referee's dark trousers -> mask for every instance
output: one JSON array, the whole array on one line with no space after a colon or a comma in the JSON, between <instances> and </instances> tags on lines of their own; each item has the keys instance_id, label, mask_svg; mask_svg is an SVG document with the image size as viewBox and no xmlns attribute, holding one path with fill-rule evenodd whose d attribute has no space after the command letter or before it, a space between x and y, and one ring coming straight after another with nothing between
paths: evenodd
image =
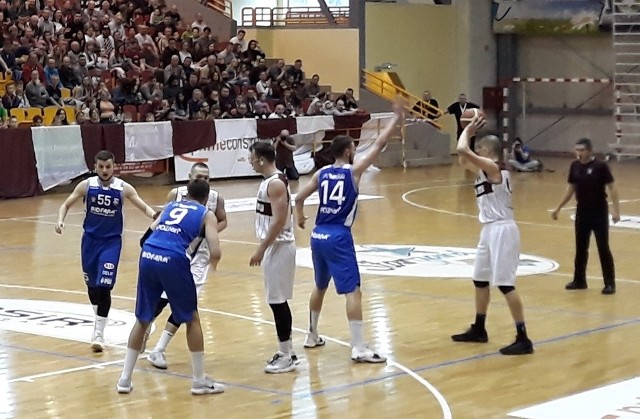
<instances>
[{"instance_id":1,"label":"referee's dark trousers","mask_svg":"<svg viewBox=\"0 0 640 419\"><path fill-rule=\"evenodd\" d=\"M591 232L593 231L595 237L605 285L615 286L615 270L613 257L609 245L609 215L607 211L594 213L579 211L576 213L575 228L576 254L575 259L574 282L578 284L586 284L586 270L588 259L588 254Z\"/></svg>"}]
</instances>

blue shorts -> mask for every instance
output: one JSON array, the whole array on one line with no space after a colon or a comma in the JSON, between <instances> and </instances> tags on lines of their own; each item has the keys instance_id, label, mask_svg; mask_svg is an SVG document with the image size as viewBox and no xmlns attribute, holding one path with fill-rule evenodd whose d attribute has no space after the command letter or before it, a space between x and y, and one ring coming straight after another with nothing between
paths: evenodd
<instances>
[{"instance_id":1,"label":"blue shorts","mask_svg":"<svg viewBox=\"0 0 640 419\"><path fill-rule=\"evenodd\" d=\"M119 236L107 239L95 239L87 234L83 234L81 242L81 261L84 279L88 287L105 287L111 289L115 286L118 265L122 246L122 238Z\"/></svg>"},{"instance_id":2,"label":"blue shorts","mask_svg":"<svg viewBox=\"0 0 640 419\"><path fill-rule=\"evenodd\" d=\"M191 271L189 258L184 254L164 250L145 245L142 250L139 263L139 271L135 314L137 319L146 323L150 322L154 319L157 306L163 292L166 292L174 319L178 323L183 323L191 321L194 313L197 309L197 299L196 288Z\"/></svg>"},{"instance_id":3,"label":"blue shorts","mask_svg":"<svg viewBox=\"0 0 640 419\"><path fill-rule=\"evenodd\" d=\"M311 242L312 257L314 268L315 281L317 288L323 290L327 288L332 277L338 294L345 294L353 292L361 283L352 234L350 230L345 228L333 229L321 226L317 226L312 233Z\"/></svg>"}]
</instances>

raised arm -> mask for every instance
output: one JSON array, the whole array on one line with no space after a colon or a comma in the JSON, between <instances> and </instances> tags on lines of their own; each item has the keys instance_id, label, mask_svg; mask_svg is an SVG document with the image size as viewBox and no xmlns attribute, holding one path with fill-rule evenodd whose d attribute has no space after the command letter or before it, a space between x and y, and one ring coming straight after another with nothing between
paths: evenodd
<instances>
[{"instance_id":1,"label":"raised arm","mask_svg":"<svg viewBox=\"0 0 640 419\"><path fill-rule=\"evenodd\" d=\"M303 229L305 228L305 223L308 218L304 213L304 203L307 198L314 192L318 189L318 180L320 171L317 171L312 177L312 178L298 193L294 201L295 202L295 206L296 222L299 227Z\"/></svg>"},{"instance_id":2,"label":"raised arm","mask_svg":"<svg viewBox=\"0 0 640 419\"><path fill-rule=\"evenodd\" d=\"M458 141L456 149L459 161L463 166L471 167L477 170L481 170L485 172L490 182L495 183L500 183L502 179L500 168L496 162L489 158L480 156L470 149L469 145L471 137L475 136L478 129L485 125L485 119L481 116L476 116L467 126L463 131Z\"/></svg>"},{"instance_id":3,"label":"raised arm","mask_svg":"<svg viewBox=\"0 0 640 419\"><path fill-rule=\"evenodd\" d=\"M379 156L383 149L386 145L389 138L394 130L396 125L404 116L404 109L400 99L396 99L392 107L394 114L392 119L378 136L366 153L353 164L353 172L355 177L359 178L362 174Z\"/></svg>"},{"instance_id":4,"label":"raised arm","mask_svg":"<svg viewBox=\"0 0 640 419\"><path fill-rule=\"evenodd\" d=\"M250 266L259 266L261 263L267 248L273 243L280 233L286 222L289 209L289 204L287 196L288 192L284 182L278 180L269 182L267 193L271 201L272 217L266 236L261 242L256 251L250 260Z\"/></svg>"},{"instance_id":5,"label":"raised arm","mask_svg":"<svg viewBox=\"0 0 640 419\"><path fill-rule=\"evenodd\" d=\"M205 238L209 247L210 257L210 262L212 266L216 269L219 262L222 256L218 235L217 227L218 221L215 216L211 211L208 211L205 216Z\"/></svg>"},{"instance_id":6,"label":"raised arm","mask_svg":"<svg viewBox=\"0 0 640 419\"><path fill-rule=\"evenodd\" d=\"M551 213L551 217L553 220L557 220L559 211L561 210L564 205L566 205L573 196L575 192L575 187L573 184L569 183L566 188L565 193L561 201L556 208Z\"/></svg>"},{"instance_id":7,"label":"raised arm","mask_svg":"<svg viewBox=\"0 0 640 419\"><path fill-rule=\"evenodd\" d=\"M124 187L124 197L128 199L134 206L144 212L148 217L153 219L156 212L147 204L142 200L133 186L125 182Z\"/></svg>"},{"instance_id":8,"label":"raised arm","mask_svg":"<svg viewBox=\"0 0 640 419\"><path fill-rule=\"evenodd\" d=\"M85 196L87 188L88 183L87 179L79 183L74 190L61 205L58 212L58 216L57 221L55 226L55 230L57 234L63 234L64 225L64 221L67 215L69 208L74 205L77 201Z\"/></svg>"}]
</instances>

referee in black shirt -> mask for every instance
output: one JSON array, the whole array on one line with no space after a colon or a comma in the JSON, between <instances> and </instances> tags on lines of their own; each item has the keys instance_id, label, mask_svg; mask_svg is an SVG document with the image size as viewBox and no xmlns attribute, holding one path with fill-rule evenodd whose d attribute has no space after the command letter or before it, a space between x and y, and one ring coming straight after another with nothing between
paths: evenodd
<instances>
[{"instance_id":1,"label":"referee in black shirt","mask_svg":"<svg viewBox=\"0 0 640 419\"><path fill-rule=\"evenodd\" d=\"M568 186L564 196L558 206L551 214L552 219L557 220L558 211L575 195L577 202L575 225L576 254L575 258L574 279L564 287L568 290L587 289L586 272L590 236L592 230L595 236L604 280L604 286L602 293L608 295L615 293L615 273L613 257L609 245L609 213L606 189L607 187L612 203L611 213L614 224L620 220L618 191L615 186L614 179L608 166L605 162L597 160L592 154L592 141L586 137L577 141L575 148L577 159L571 163L568 179Z\"/></svg>"}]
</instances>

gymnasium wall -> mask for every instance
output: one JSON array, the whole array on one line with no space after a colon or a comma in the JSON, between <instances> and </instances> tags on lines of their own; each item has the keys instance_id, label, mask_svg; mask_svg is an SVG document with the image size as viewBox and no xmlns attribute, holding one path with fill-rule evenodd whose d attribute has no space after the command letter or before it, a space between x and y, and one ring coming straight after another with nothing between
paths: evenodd
<instances>
[{"instance_id":1,"label":"gymnasium wall","mask_svg":"<svg viewBox=\"0 0 640 419\"><path fill-rule=\"evenodd\" d=\"M293 29L245 28L247 39L257 39L269 58L283 58L287 64L292 64L298 58L303 59L303 69L308 79L315 73L320 74L320 85L331 85L334 92L342 92L351 86L354 90L357 96L359 83L359 36L358 29Z\"/></svg>"},{"instance_id":2,"label":"gymnasium wall","mask_svg":"<svg viewBox=\"0 0 640 419\"><path fill-rule=\"evenodd\" d=\"M496 64L495 39L491 30L490 1L457 1L451 6L373 3L366 3L366 68L370 70L386 61L398 65L390 70L398 73L406 89L417 96L421 96L422 90L430 90L443 109L456 101L459 93L465 92L470 100L481 105L482 101L482 86L495 85ZM451 115L441 118L445 132L452 134L451 138L455 139L455 121Z\"/></svg>"},{"instance_id":3,"label":"gymnasium wall","mask_svg":"<svg viewBox=\"0 0 640 419\"><path fill-rule=\"evenodd\" d=\"M570 115L537 113L528 113L525 121L521 116L516 121L516 134L522 137L533 150L555 152L571 151L576 140L581 137L590 137L594 142L594 149L598 152L608 152L607 144L615 141L614 119L611 113L613 102L613 90L611 85L603 84L573 84L539 84L526 86L525 101L528 107L541 108L565 108L572 111ZM520 36L518 57L519 75L523 77L546 77L571 78L576 77L599 78L612 78L615 59L613 53L611 35L605 33L591 36L573 36L567 35L551 37ZM516 87L513 91L517 98L517 108L522 107L522 87Z\"/></svg>"}]
</instances>

